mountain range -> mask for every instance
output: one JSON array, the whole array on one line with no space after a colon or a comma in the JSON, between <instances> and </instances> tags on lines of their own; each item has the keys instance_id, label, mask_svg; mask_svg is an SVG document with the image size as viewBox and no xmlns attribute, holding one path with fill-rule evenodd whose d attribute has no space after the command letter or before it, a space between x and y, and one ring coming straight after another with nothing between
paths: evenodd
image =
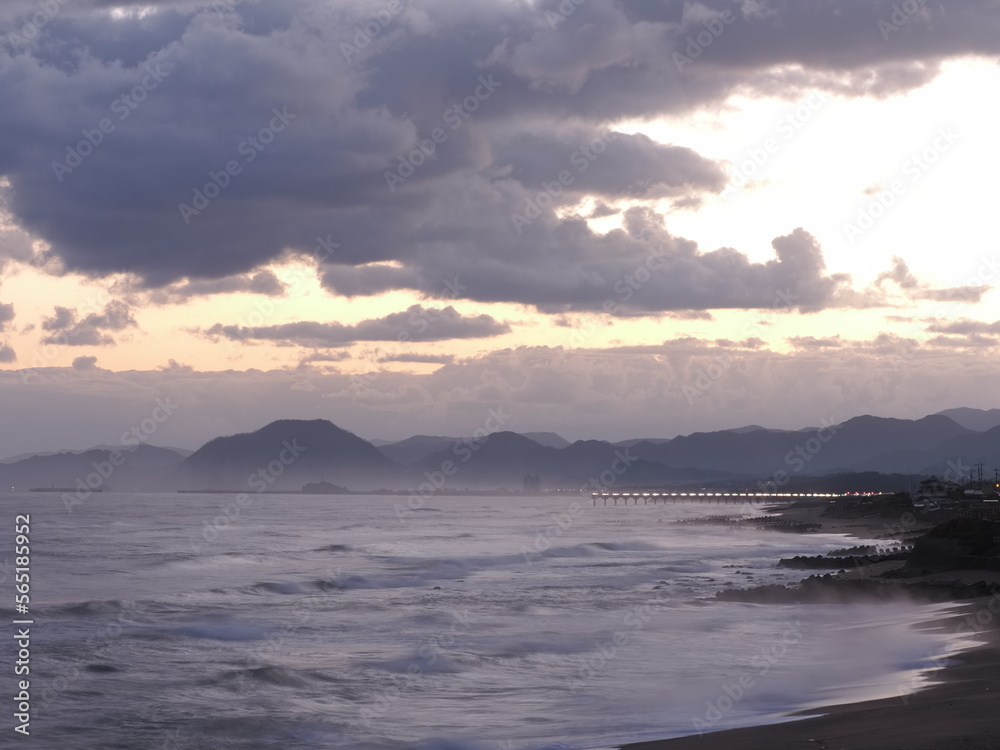
<instances>
[{"instance_id":1,"label":"mountain range","mask_svg":"<svg viewBox=\"0 0 1000 750\"><path fill-rule=\"evenodd\" d=\"M518 434L507 430L480 437L417 436L376 445L326 420L277 420L253 432L216 437L192 453L144 444L127 448L99 447L84 451L70 451L14 457L0 463L0 489L72 488L81 493L92 491L297 491L306 483L329 482L356 490L408 490L429 484L435 489L519 489L526 474L539 474L544 489L573 489L585 486L780 486L806 478L857 473L943 476L952 479L966 478L978 463L984 463L989 477L1000 462L1000 410L955 409L914 420L859 416L841 423L794 430L769 429L756 425L668 438L638 438L614 443L597 440L568 441L552 432Z\"/></svg>"}]
</instances>

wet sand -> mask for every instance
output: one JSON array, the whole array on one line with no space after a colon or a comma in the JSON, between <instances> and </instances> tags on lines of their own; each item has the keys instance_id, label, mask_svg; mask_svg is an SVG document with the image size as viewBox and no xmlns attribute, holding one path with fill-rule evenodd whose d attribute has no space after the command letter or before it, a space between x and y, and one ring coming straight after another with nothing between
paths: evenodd
<instances>
[{"instance_id":1,"label":"wet sand","mask_svg":"<svg viewBox=\"0 0 1000 750\"><path fill-rule=\"evenodd\" d=\"M1000 595L957 603L952 614L940 620L938 626L949 632L961 633L984 644L952 657L946 667L932 675L935 684L909 695L829 707L788 715L813 717L781 723L623 746L629 750L844 750L1000 750ZM891 535L892 526L881 519L820 519L821 508L798 508L782 514L795 520L822 521L823 532L846 533L866 538ZM916 580L957 581L997 580L1000 574L981 571L946 572ZM921 526L908 526L903 534L920 533Z\"/></svg>"}]
</instances>

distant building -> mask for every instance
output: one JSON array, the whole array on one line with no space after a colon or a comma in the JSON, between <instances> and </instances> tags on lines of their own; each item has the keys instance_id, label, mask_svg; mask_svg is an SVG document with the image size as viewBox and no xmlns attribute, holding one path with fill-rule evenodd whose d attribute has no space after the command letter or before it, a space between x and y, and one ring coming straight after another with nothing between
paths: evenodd
<instances>
[{"instance_id":1,"label":"distant building","mask_svg":"<svg viewBox=\"0 0 1000 750\"><path fill-rule=\"evenodd\" d=\"M928 479L922 480L918 489L914 494L912 499L914 507L932 509L962 498L964 494L964 488L959 484L932 476Z\"/></svg>"},{"instance_id":2,"label":"distant building","mask_svg":"<svg viewBox=\"0 0 1000 750\"><path fill-rule=\"evenodd\" d=\"M541 478L539 474L526 474L523 478L523 493L536 494L541 492Z\"/></svg>"}]
</instances>

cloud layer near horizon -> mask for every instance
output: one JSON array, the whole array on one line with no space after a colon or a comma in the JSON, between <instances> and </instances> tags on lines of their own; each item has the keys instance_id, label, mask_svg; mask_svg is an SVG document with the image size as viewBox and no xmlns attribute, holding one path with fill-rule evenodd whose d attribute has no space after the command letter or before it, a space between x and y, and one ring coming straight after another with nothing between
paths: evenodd
<instances>
[{"instance_id":1,"label":"cloud layer near horizon","mask_svg":"<svg viewBox=\"0 0 1000 750\"><path fill-rule=\"evenodd\" d=\"M795 430L827 420L840 422L863 413L914 418L959 405L988 408L1000 398L1000 365L994 357L970 347L963 351L965 367L955 370L952 350L885 333L871 340L827 342L833 349L806 346L788 355L746 345L710 345L691 339L607 350L530 347L503 350L449 364L425 375L386 370L359 376L339 372L327 362L294 370L201 372L177 364L159 371L108 372L84 361L75 367L0 372L0 400L8 404L8 419L23 426L19 432L0 435L0 457L41 449L83 447L103 442L114 444L119 434L149 415L159 398L169 397L181 405L175 416L161 426L150 442L193 449L214 436L252 430L278 418L326 418L366 438L400 438L413 434L470 434L485 421L488 409L500 406L513 415L507 427L518 432L556 430L568 438L624 439L634 437L663 437L751 424ZM78 415L60 427L60 445L52 446L51 429L32 416L55 409Z\"/></svg>"}]
</instances>

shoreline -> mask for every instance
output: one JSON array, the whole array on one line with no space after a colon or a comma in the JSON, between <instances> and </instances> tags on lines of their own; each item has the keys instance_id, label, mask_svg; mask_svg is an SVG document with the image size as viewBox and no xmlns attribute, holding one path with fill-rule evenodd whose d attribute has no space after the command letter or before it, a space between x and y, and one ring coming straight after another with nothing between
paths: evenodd
<instances>
[{"instance_id":1,"label":"shoreline","mask_svg":"<svg viewBox=\"0 0 1000 750\"><path fill-rule=\"evenodd\" d=\"M796 748L819 750L990 750L1000 747L1000 728L995 715L1000 689L1000 594L952 602L955 610L933 622L938 626L982 642L949 658L943 668L930 673L931 685L897 697L847 703L790 712L785 717L806 717L791 721L622 745L621 750L792 750ZM822 533L843 533L862 539L883 537L895 530L897 537L921 533L921 525L915 523L890 525L880 518L824 519ZM922 577L942 583L971 578L997 580L997 574L984 571L957 571ZM794 520L816 521L824 509L815 506L781 509L781 515Z\"/></svg>"}]
</instances>

